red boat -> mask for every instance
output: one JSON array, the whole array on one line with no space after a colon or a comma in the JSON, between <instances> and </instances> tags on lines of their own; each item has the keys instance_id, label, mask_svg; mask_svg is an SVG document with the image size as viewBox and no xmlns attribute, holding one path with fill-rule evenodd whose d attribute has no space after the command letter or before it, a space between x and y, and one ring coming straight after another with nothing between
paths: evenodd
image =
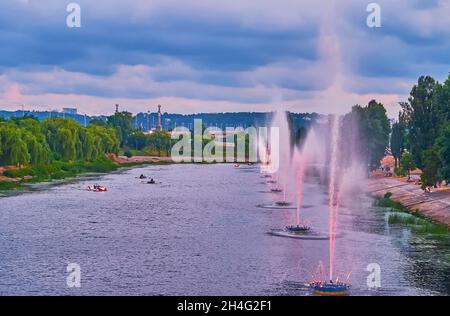
<instances>
[{"instance_id":1,"label":"red boat","mask_svg":"<svg viewBox=\"0 0 450 316\"><path fill-rule=\"evenodd\" d=\"M104 192L108 191L106 187L98 185L94 185L93 187L89 186L88 185L88 189L89 191L100 192Z\"/></svg>"}]
</instances>

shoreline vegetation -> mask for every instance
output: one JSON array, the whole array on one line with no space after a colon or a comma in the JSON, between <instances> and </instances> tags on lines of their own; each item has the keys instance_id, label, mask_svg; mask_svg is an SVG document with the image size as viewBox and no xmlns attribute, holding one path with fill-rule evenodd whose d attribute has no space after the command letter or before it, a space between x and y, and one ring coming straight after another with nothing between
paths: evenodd
<instances>
[{"instance_id":1,"label":"shoreline vegetation","mask_svg":"<svg viewBox=\"0 0 450 316\"><path fill-rule=\"evenodd\" d=\"M107 157L92 162L81 161L69 162L54 162L48 165L34 166L30 166L17 169L10 169L3 171L3 174L0 173L0 191L22 190L27 188L27 184L41 183L74 178L81 175L94 173L103 174L117 171L121 169L149 165L155 165L168 164L173 163L167 159L159 159L159 157L140 157L136 159L128 159L124 157L112 156Z\"/></svg>"},{"instance_id":2,"label":"shoreline vegetation","mask_svg":"<svg viewBox=\"0 0 450 316\"><path fill-rule=\"evenodd\" d=\"M170 136L165 132L156 132L140 140L148 153L157 153L158 157L118 157L119 152L130 151L130 144L137 144L136 133L131 127L131 113L117 113L104 121L93 121L89 126L84 126L70 119L60 118L48 118L41 121L33 117L27 116L5 120L0 117L0 191L18 190L26 188L26 184L73 178L80 174L93 173L108 173L123 167L129 167L152 163L157 164L170 162L170 158L166 158L170 142Z\"/></svg>"},{"instance_id":3,"label":"shoreline vegetation","mask_svg":"<svg viewBox=\"0 0 450 316\"><path fill-rule=\"evenodd\" d=\"M152 130L145 132L140 127L133 127L133 115L128 112L117 112L103 120L92 120L88 126L84 126L70 119L60 118L48 118L41 121L31 116L16 117L6 120L0 117L0 191L23 189L25 184L51 181L71 178L84 173L108 173L124 167L130 167L148 164L163 164L174 163L170 155L172 147L179 139L172 139L170 132L159 130ZM209 135L202 136L202 149L215 138ZM247 136L245 142L246 153L249 150L249 141ZM205 131L205 126L200 127Z\"/></svg>"},{"instance_id":4,"label":"shoreline vegetation","mask_svg":"<svg viewBox=\"0 0 450 316\"><path fill-rule=\"evenodd\" d=\"M438 235L447 235L449 232L449 226L445 224L436 221L423 215L420 211L408 208L398 201L391 199L391 193L387 192L383 197L377 196L374 201L374 206L390 209L387 220L390 225L399 225L409 227L416 233Z\"/></svg>"}]
</instances>

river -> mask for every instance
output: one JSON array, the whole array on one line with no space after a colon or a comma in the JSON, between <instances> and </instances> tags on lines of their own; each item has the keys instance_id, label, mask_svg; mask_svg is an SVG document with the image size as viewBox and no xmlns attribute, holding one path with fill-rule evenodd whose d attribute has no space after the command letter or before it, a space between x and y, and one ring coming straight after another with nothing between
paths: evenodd
<instances>
[{"instance_id":1,"label":"river","mask_svg":"<svg viewBox=\"0 0 450 316\"><path fill-rule=\"evenodd\" d=\"M256 167L233 168L231 164L198 165L184 164L137 168L93 178L77 180L35 191L0 198L0 295L89 295L311 295L307 285L320 262L328 266L328 240L303 240L274 236L267 233L274 229L283 229L292 215L292 210L259 208L260 203L269 203L273 200ZM370 199L363 197L358 207L345 205L340 209L337 230L340 235L336 240L335 271L350 278L352 295L448 295L450 291L450 245L448 237L439 238L413 234L409 228L388 225L386 210L372 207ZM328 217L326 188L310 177L305 184L302 215L317 230L326 230ZM77 263L81 268L81 288L69 288L65 282L68 274L66 270L68 263ZM370 289L367 284L367 265L377 263L381 269L381 287ZM88 192L85 188L95 182L108 186L109 191L105 193ZM151 176L158 182L154 185L145 184L138 178L141 173Z\"/></svg>"}]
</instances>

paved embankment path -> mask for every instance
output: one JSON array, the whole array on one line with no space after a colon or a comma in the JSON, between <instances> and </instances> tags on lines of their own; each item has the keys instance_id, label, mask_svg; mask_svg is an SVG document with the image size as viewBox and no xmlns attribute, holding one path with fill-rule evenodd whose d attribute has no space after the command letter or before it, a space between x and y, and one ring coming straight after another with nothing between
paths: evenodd
<instances>
[{"instance_id":1,"label":"paved embankment path","mask_svg":"<svg viewBox=\"0 0 450 316\"><path fill-rule=\"evenodd\" d=\"M377 196L382 196L388 192L392 193L391 199L400 202L412 211L417 211L427 217L436 221L450 225L450 190L436 190L430 193L426 193L417 185L393 178L379 177L381 178L373 178L368 181L368 189L371 194Z\"/></svg>"}]
</instances>

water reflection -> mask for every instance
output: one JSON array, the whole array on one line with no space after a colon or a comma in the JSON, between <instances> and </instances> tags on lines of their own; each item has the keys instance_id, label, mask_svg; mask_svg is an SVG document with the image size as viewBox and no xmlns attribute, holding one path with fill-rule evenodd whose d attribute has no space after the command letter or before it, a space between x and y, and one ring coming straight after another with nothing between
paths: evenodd
<instances>
[{"instance_id":1,"label":"water reflection","mask_svg":"<svg viewBox=\"0 0 450 316\"><path fill-rule=\"evenodd\" d=\"M270 230L284 228L293 216L293 209L261 209L256 205L272 203L271 194L263 193L267 188L254 167L236 169L230 165L177 165L140 168L96 178L91 178L50 187L30 193L0 198L0 245L2 252L0 259L0 294L55 294L238 295L311 295L306 286L320 262L328 262L328 242L324 240L300 240L269 235ZM449 238L434 238L413 234L406 228L387 225L385 210L373 208L367 199L353 205L345 205L340 211L337 230L344 235L336 240L336 271L343 275L351 273L352 293L363 295L388 295L449 294ZM327 191L312 178L305 183L303 216L317 230L327 230ZM69 290L66 285L66 266L70 261L80 264L82 271L82 288ZM381 290L367 290L367 265L373 262L380 264L382 271ZM84 189L95 181L108 187L109 191L104 194L89 192ZM142 172L163 184L147 185L136 179Z\"/></svg>"}]
</instances>

